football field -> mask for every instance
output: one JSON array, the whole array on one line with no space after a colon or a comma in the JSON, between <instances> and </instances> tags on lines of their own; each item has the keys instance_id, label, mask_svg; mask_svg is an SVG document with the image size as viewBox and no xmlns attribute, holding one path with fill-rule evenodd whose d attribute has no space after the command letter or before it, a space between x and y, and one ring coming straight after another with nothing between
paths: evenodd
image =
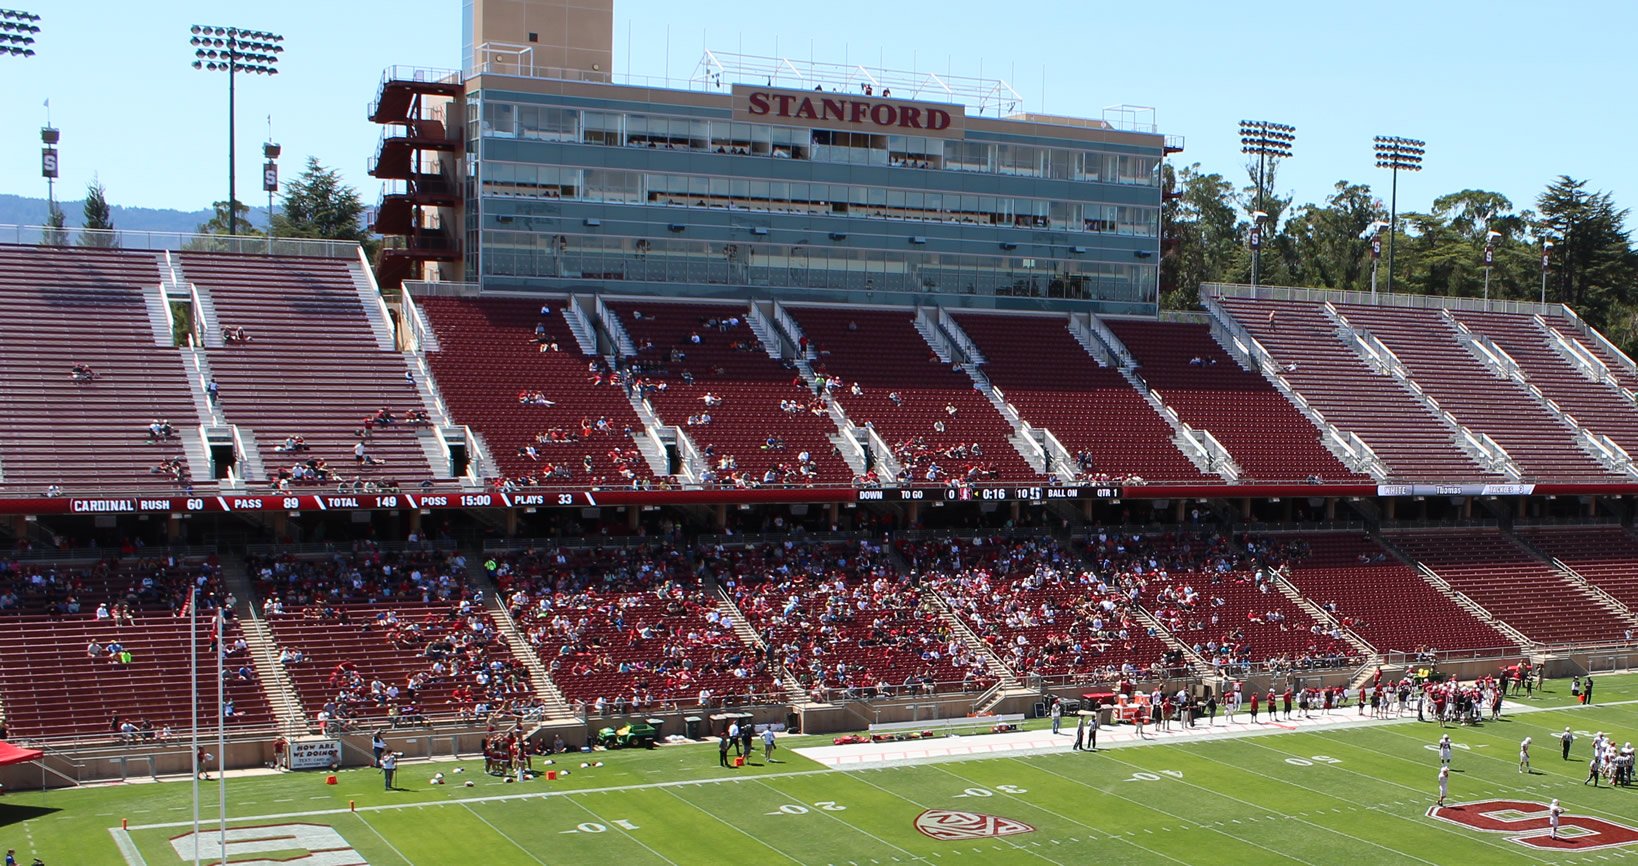
<instances>
[{"instance_id":1,"label":"football field","mask_svg":"<svg viewBox=\"0 0 1638 866\"><path fill-rule=\"evenodd\" d=\"M1638 805L1633 790L1584 787L1593 731L1611 732L1617 744L1638 736L1638 676L1599 677L1599 706L1569 708L1568 683L1553 683L1533 701L1515 701L1503 721L1447 730L1456 744L1448 808L1435 814L1438 724L1408 721L1361 723L1309 731L1264 725L1213 739L1177 737L1163 744L1122 744L1093 753L1070 752L1069 745L984 758L915 761L837 770L795 753L830 737L784 737L775 762L722 770L711 744L668 746L652 751L563 756L549 769L570 770L565 778L511 784L482 774L479 761L408 764L399 771L399 791L385 792L379 771L344 771L335 787L311 773L233 779L230 783L230 863L370 864L783 863L821 864L948 863L1589 863L1637 857ZM190 786L184 781L8 795L0 802L0 844L48 863L169 866L193 862ZM204 860L217 860L215 785L206 785ZM1566 810L1560 841L1546 839L1545 805L1558 797ZM1579 734L1569 761L1560 759L1558 734L1568 725ZM1531 736L1534 773L1519 772L1518 745ZM602 760L606 766L581 768L582 760ZM440 770L450 784L428 784Z\"/></svg>"}]
</instances>

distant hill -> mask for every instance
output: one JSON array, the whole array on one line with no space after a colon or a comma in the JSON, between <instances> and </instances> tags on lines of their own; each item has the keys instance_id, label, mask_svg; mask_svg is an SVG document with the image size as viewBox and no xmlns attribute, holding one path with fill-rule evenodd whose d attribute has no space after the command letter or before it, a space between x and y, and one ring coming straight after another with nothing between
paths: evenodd
<instances>
[{"instance_id":1,"label":"distant hill","mask_svg":"<svg viewBox=\"0 0 1638 866\"><path fill-rule=\"evenodd\" d=\"M112 217L115 227L122 230L191 233L212 217L211 211L205 209L189 212L176 210L121 206L112 204ZM39 225L44 222L48 211L46 199L0 194L0 225ZM69 227L78 227L82 224L81 200L59 201ZM266 208L260 207L251 210L251 223L259 227L266 225Z\"/></svg>"}]
</instances>

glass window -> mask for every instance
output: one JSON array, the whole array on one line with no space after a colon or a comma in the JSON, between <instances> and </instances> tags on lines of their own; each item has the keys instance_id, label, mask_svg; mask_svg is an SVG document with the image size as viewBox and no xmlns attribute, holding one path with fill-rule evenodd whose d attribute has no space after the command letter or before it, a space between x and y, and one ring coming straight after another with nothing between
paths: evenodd
<instances>
[{"instance_id":1,"label":"glass window","mask_svg":"<svg viewBox=\"0 0 1638 866\"><path fill-rule=\"evenodd\" d=\"M485 102L484 109L484 134L500 137L514 137L516 133L516 114L517 106L511 103L499 102Z\"/></svg>"}]
</instances>

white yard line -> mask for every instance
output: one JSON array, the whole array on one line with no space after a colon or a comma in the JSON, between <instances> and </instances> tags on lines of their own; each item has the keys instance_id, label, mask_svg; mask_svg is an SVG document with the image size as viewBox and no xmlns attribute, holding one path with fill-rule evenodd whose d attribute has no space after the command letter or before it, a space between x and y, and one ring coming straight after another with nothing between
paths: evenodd
<instances>
[{"instance_id":1,"label":"white yard line","mask_svg":"<svg viewBox=\"0 0 1638 866\"><path fill-rule=\"evenodd\" d=\"M629 839L652 854L660 860L672 866L680 866L677 863L643 842L632 833L617 822L612 822L610 826ZM569 802L588 814L594 819L601 819L583 804L570 799Z\"/></svg>"},{"instance_id":2,"label":"white yard line","mask_svg":"<svg viewBox=\"0 0 1638 866\"><path fill-rule=\"evenodd\" d=\"M914 861L926 861L927 859L895 844L862 828L849 823L832 813L822 808L814 808L811 813L832 819L846 828L869 837L880 844L897 851ZM755 778L754 782L774 793L788 796L770 784L763 778Z\"/></svg>"},{"instance_id":3,"label":"white yard line","mask_svg":"<svg viewBox=\"0 0 1638 866\"><path fill-rule=\"evenodd\" d=\"M1481 833L1464 832L1461 828L1446 825L1442 822L1434 821L1432 825L1443 831L1471 840L1475 840L1501 850L1518 853L1515 849L1500 841ZM1425 801L1429 792L1406 784L1356 771L1337 765L1325 765L1331 768L1382 784L1389 785L1411 791ZM1317 793L1328 795L1326 791L1293 781L1276 778L1240 765L1233 765L1205 756L1197 756L1209 761L1250 773L1278 783L1287 784ZM1366 805L1369 810L1425 827L1418 819L1396 813L1384 808ZM1284 757L1296 757L1290 753L1258 743L1251 743L1253 747L1260 748ZM1362 748L1345 744L1341 744L1351 748Z\"/></svg>"},{"instance_id":4,"label":"white yard line","mask_svg":"<svg viewBox=\"0 0 1638 866\"><path fill-rule=\"evenodd\" d=\"M933 807L883 787L872 782L862 774L853 776L853 778L890 796L925 810ZM998 841L1006 844L1014 849L1037 857L1060 866L1066 866L1061 862L1017 843L1006 837L996 837Z\"/></svg>"},{"instance_id":5,"label":"white yard line","mask_svg":"<svg viewBox=\"0 0 1638 866\"><path fill-rule=\"evenodd\" d=\"M757 844L792 862L800 865L802 861L784 851L776 846L745 831L731 821L725 821L715 815L708 810L680 796L668 789L662 789L667 795L704 814L716 822L751 840Z\"/></svg>"},{"instance_id":6,"label":"white yard line","mask_svg":"<svg viewBox=\"0 0 1638 866\"><path fill-rule=\"evenodd\" d=\"M527 848L497 826L468 805L463 803L465 810L531 859L542 866L547 866L546 862L542 860Z\"/></svg>"},{"instance_id":7,"label":"white yard line","mask_svg":"<svg viewBox=\"0 0 1638 866\"><path fill-rule=\"evenodd\" d=\"M1187 866L1186 862L1132 840L1122 837L1076 819L1006 791L997 791L1002 795L1019 800L1027 806L1043 811L1115 841L1123 842L1141 850L1173 862ZM983 782L963 776L941 766L935 768L962 781L981 786L986 786ZM1166 814L1172 814L1159 809L1154 809L1138 801L1128 800L1139 806ZM1118 795L1113 795L1123 799L1129 799Z\"/></svg>"},{"instance_id":8,"label":"white yard line","mask_svg":"<svg viewBox=\"0 0 1638 866\"><path fill-rule=\"evenodd\" d=\"M410 866L414 866L414 861L405 855L401 850L391 843L384 834L383 834L366 820L363 815L356 815L357 819L369 830L391 851L404 863Z\"/></svg>"},{"instance_id":9,"label":"white yard line","mask_svg":"<svg viewBox=\"0 0 1638 866\"><path fill-rule=\"evenodd\" d=\"M1366 844L1399 856L1432 866L1439 866L1432 862L1400 850L1384 846L1365 838L1356 836L1287 814L1292 819L1321 831ZM1213 795L1217 797L1233 800L1249 805L1255 805L1249 801L1239 801L1230 795L1185 781L1179 778L1172 781ZM1134 770L1143 771L1143 767L1109 757L1110 762L1133 768ZM1333 795L1300 785L1296 786L1324 794L1330 799L1335 799L1341 802L1349 802ZM1242 767L1241 771L1250 773L1279 782L1279 780L1261 773ZM1270 815L1280 815L1281 813L1266 807L1257 806ZM1206 758L1213 763L1224 764L1221 762ZM1195 758L1202 757L1196 753Z\"/></svg>"}]
</instances>

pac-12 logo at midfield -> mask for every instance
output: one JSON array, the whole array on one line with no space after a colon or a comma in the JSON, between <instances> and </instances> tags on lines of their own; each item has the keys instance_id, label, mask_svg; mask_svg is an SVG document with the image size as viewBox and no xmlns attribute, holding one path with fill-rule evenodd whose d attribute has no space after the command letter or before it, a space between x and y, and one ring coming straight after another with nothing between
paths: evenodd
<instances>
[{"instance_id":1,"label":"pac-12 logo at midfield","mask_svg":"<svg viewBox=\"0 0 1638 866\"><path fill-rule=\"evenodd\" d=\"M928 837L942 841L953 841L1008 836L1034 832L1035 827L1013 819L970 812L939 809L929 809L918 815L914 822L917 830Z\"/></svg>"},{"instance_id":2,"label":"pac-12 logo at midfield","mask_svg":"<svg viewBox=\"0 0 1638 866\"><path fill-rule=\"evenodd\" d=\"M1552 838L1548 805L1536 802L1505 800L1489 800L1429 808L1428 816L1479 831L1511 834L1508 841L1540 849L1582 851L1638 844L1638 829L1603 819L1580 815L1565 814L1561 816L1557 840Z\"/></svg>"}]
</instances>

